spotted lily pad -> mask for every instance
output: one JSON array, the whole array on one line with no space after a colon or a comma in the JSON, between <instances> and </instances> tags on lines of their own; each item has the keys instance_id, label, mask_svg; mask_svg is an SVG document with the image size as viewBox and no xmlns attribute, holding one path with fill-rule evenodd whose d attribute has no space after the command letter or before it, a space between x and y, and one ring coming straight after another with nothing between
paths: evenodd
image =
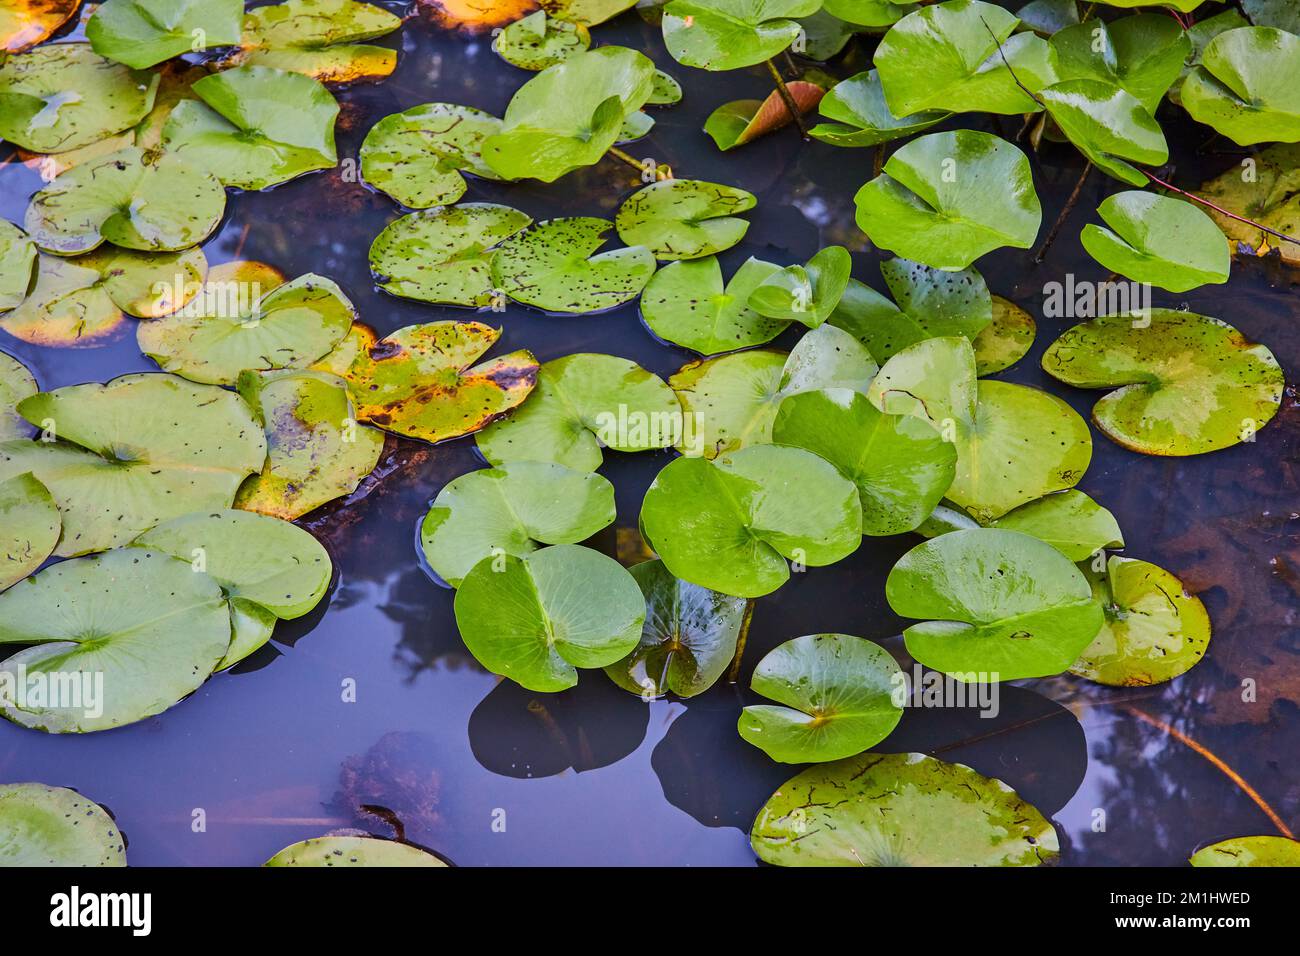
<instances>
[{"instance_id":1,"label":"spotted lily pad","mask_svg":"<svg viewBox=\"0 0 1300 956\"><path fill-rule=\"evenodd\" d=\"M1098 633L1103 621L1102 610L1081 571L1056 548L1034 537L1014 531L984 528L947 533L922 543L903 556L886 579L886 597L892 609L901 616L924 620L903 631L909 653L923 664L967 682L1004 681L1059 674L1071 666Z\"/></svg>"},{"instance_id":2,"label":"spotted lily pad","mask_svg":"<svg viewBox=\"0 0 1300 956\"><path fill-rule=\"evenodd\" d=\"M543 545L578 544L611 523L615 519L614 489L608 480L594 473L576 471L552 462L516 461L462 475L443 487L421 524L421 547L430 567L444 580L455 588L481 559L508 555L523 558Z\"/></svg>"},{"instance_id":3,"label":"spotted lily pad","mask_svg":"<svg viewBox=\"0 0 1300 956\"><path fill-rule=\"evenodd\" d=\"M1211 621L1200 599L1188 593L1179 579L1166 570L1148 562L1111 555L1104 575L1093 575L1093 589L1105 612L1105 620L1097 636L1070 668L1071 673L1111 686L1145 686L1166 682L1186 672L1204 656L1211 636Z\"/></svg>"},{"instance_id":4,"label":"spotted lily pad","mask_svg":"<svg viewBox=\"0 0 1300 956\"><path fill-rule=\"evenodd\" d=\"M244 17L239 51L230 59L233 63L263 66L308 75L324 83L343 83L388 77L396 67L396 50L358 42L386 35L401 28L401 18L376 4L351 0L287 0L283 2L249 10Z\"/></svg>"},{"instance_id":5,"label":"spotted lily pad","mask_svg":"<svg viewBox=\"0 0 1300 956\"><path fill-rule=\"evenodd\" d=\"M446 863L433 854L408 844L379 838L354 836L326 836L301 841L282 849L265 863L265 867L403 867L447 867Z\"/></svg>"},{"instance_id":6,"label":"spotted lily pad","mask_svg":"<svg viewBox=\"0 0 1300 956\"><path fill-rule=\"evenodd\" d=\"M1191 856L1189 863L1195 867L1300 867L1300 841L1280 836L1246 836L1224 840L1201 849Z\"/></svg>"},{"instance_id":7,"label":"spotted lily pad","mask_svg":"<svg viewBox=\"0 0 1300 956\"><path fill-rule=\"evenodd\" d=\"M855 196L858 224L876 246L940 269L962 270L982 255L1003 246L1030 248L1041 224L1041 206L1035 192L1028 160L1016 146L990 134L965 129L927 135L904 144L885 162L882 175L864 185Z\"/></svg>"},{"instance_id":8,"label":"spotted lily pad","mask_svg":"<svg viewBox=\"0 0 1300 956\"><path fill-rule=\"evenodd\" d=\"M1248 342L1238 331L1220 320L1186 312L1154 308L1144 313L1100 318L1074 326L1049 347L1042 359L1044 369L1059 380L1082 388L1115 388L1093 407L1093 420L1106 435L1123 446L1145 454L1180 456L1210 452L1248 440L1278 412L1285 381L1274 355L1264 346Z\"/></svg>"},{"instance_id":9,"label":"spotted lily pad","mask_svg":"<svg viewBox=\"0 0 1300 956\"><path fill-rule=\"evenodd\" d=\"M483 666L534 691L559 691L577 684L577 668L601 668L624 658L639 642L647 606L635 579L615 560L593 550L569 543L543 548L524 557L485 558L463 578L454 602L456 621L467 648Z\"/></svg>"},{"instance_id":10,"label":"spotted lily pad","mask_svg":"<svg viewBox=\"0 0 1300 956\"><path fill-rule=\"evenodd\" d=\"M150 67L181 54L239 43L243 13L243 0L105 0L91 16L86 26L86 36L96 53L136 69Z\"/></svg>"},{"instance_id":11,"label":"spotted lily pad","mask_svg":"<svg viewBox=\"0 0 1300 956\"><path fill-rule=\"evenodd\" d=\"M1103 549L1120 548L1124 546L1123 536L1114 515L1080 490L1070 489L1037 499L1013 510L992 522L989 526L1031 535L1050 544L1071 560L1080 563Z\"/></svg>"},{"instance_id":12,"label":"spotted lily pad","mask_svg":"<svg viewBox=\"0 0 1300 956\"><path fill-rule=\"evenodd\" d=\"M902 708L894 699L902 672L890 654L877 644L846 634L816 634L799 637L779 645L758 662L751 681L752 690L778 704L745 706L737 724L740 736L779 762L792 763L836 761L859 753L887 738L902 717Z\"/></svg>"},{"instance_id":13,"label":"spotted lily pad","mask_svg":"<svg viewBox=\"0 0 1300 956\"><path fill-rule=\"evenodd\" d=\"M751 257L747 259L724 286L721 268L716 257L710 256L702 259L674 262L656 272L647 285L641 297L641 313L646 325L659 338L706 355L712 355L766 343L781 333L790 322L761 315L747 305L750 294L766 278L780 270L780 266Z\"/></svg>"},{"instance_id":14,"label":"spotted lily pad","mask_svg":"<svg viewBox=\"0 0 1300 956\"><path fill-rule=\"evenodd\" d=\"M1056 73L1060 81L1080 79L1098 80L1122 88L1136 98L1152 115L1166 93L1181 74L1186 60L1192 52L1192 44L1187 34L1172 17L1151 13L1127 17L1108 23L1099 19L1073 25L1054 33L1050 39Z\"/></svg>"},{"instance_id":15,"label":"spotted lily pad","mask_svg":"<svg viewBox=\"0 0 1300 956\"><path fill-rule=\"evenodd\" d=\"M652 92L650 97L647 101L647 105L658 106L672 105L680 102L683 97L682 87L675 77L661 70L656 69L652 79Z\"/></svg>"},{"instance_id":16,"label":"spotted lily pad","mask_svg":"<svg viewBox=\"0 0 1300 956\"><path fill-rule=\"evenodd\" d=\"M305 75L259 66L245 66L204 77L193 84L192 90L201 100L183 100L174 107L163 128L162 143L171 152L212 174L225 185L248 190L262 190L315 170L333 168L337 161L333 129L339 108L333 96L318 81Z\"/></svg>"},{"instance_id":17,"label":"spotted lily pad","mask_svg":"<svg viewBox=\"0 0 1300 956\"><path fill-rule=\"evenodd\" d=\"M647 560L633 566L630 571L646 599L647 613L639 644L624 658L604 669L617 685L648 700L671 693L683 699L701 694L720 679L735 655L738 640L746 627L748 602L674 577L660 560Z\"/></svg>"},{"instance_id":18,"label":"spotted lily pad","mask_svg":"<svg viewBox=\"0 0 1300 956\"><path fill-rule=\"evenodd\" d=\"M830 122L820 123L809 130L809 135L823 142L842 147L868 147L910 136L940 122L949 114L941 110L922 111L905 117L895 117L890 111L881 86L878 71L872 70L856 74L837 83L819 102L819 113Z\"/></svg>"},{"instance_id":19,"label":"spotted lily pad","mask_svg":"<svg viewBox=\"0 0 1300 956\"><path fill-rule=\"evenodd\" d=\"M862 509L855 486L831 464L804 449L760 444L712 459L689 457L676 458L658 474L642 501L641 522L648 541L676 577L734 596L758 597L776 590L790 577L788 559L806 567L831 564L851 554L860 545Z\"/></svg>"},{"instance_id":20,"label":"spotted lily pad","mask_svg":"<svg viewBox=\"0 0 1300 956\"><path fill-rule=\"evenodd\" d=\"M99 56L85 43L59 43L12 56L0 64L0 138L37 153L60 153L83 147L134 126L151 111L158 86L158 77L142 71L135 71Z\"/></svg>"},{"instance_id":21,"label":"spotted lily pad","mask_svg":"<svg viewBox=\"0 0 1300 956\"><path fill-rule=\"evenodd\" d=\"M1103 267L1133 280L1181 293L1205 284L1222 284L1228 280L1231 256L1222 234L1211 218L1191 203L1142 191L1128 191L1109 196L1099 206L1098 213L1111 229L1088 223L1080 236L1084 247Z\"/></svg>"},{"instance_id":22,"label":"spotted lily pad","mask_svg":"<svg viewBox=\"0 0 1300 956\"><path fill-rule=\"evenodd\" d=\"M0 662L0 676L15 685L24 668L29 683L36 674L90 690L79 695L62 695L58 703L21 699L0 701L0 713L12 722L49 733L84 733L120 727L163 712L197 689L215 669L231 642L230 615L220 587L209 575L194 572L190 562L141 548L125 548L50 566L19 587L0 594L0 644L31 645Z\"/></svg>"},{"instance_id":23,"label":"spotted lily pad","mask_svg":"<svg viewBox=\"0 0 1300 956\"><path fill-rule=\"evenodd\" d=\"M1241 145L1273 141L1300 142L1300 36L1270 27L1241 27L1221 33L1212 40L1202 53L1200 65L1188 77L1181 90L1181 102L1190 115Z\"/></svg>"},{"instance_id":24,"label":"spotted lily pad","mask_svg":"<svg viewBox=\"0 0 1300 956\"><path fill-rule=\"evenodd\" d=\"M18 412L58 441L13 441L0 443L0 480L31 471L51 492L62 514L63 534L56 555L67 557L112 548L165 521L193 512L228 508L245 476L261 469L266 453L266 442L244 401L232 392L157 373L125 375L108 383L70 386L28 397L18 404Z\"/></svg>"},{"instance_id":25,"label":"spotted lily pad","mask_svg":"<svg viewBox=\"0 0 1300 956\"><path fill-rule=\"evenodd\" d=\"M25 217L26 230L39 248L60 255L73 255L90 251L107 242L122 248L146 251L178 251L199 244L215 230L225 212L225 193L217 179L172 153L130 147L72 168L34 195Z\"/></svg>"},{"instance_id":26,"label":"spotted lily pad","mask_svg":"<svg viewBox=\"0 0 1300 956\"><path fill-rule=\"evenodd\" d=\"M1059 128L1087 159L1110 176L1134 186L1146 185L1147 177L1132 163L1159 166L1168 160L1168 145L1161 127L1139 100L1121 87L1100 80L1078 79L1059 83L1040 91L1038 96Z\"/></svg>"},{"instance_id":27,"label":"spotted lily pad","mask_svg":"<svg viewBox=\"0 0 1300 956\"><path fill-rule=\"evenodd\" d=\"M384 448L384 436L377 430L357 424L345 381L326 372L289 370L265 372L245 371L238 377L238 391L264 424L268 448L267 459L259 473L248 478L241 486L234 504L238 508L291 521L334 499L350 494L375 467Z\"/></svg>"},{"instance_id":28,"label":"spotted lily pad","mask_svg":"<svg viewBox=\"0 0 1300 956\"><path fill-rule=\"evenodd\" d=\"M36 247L21 229L6 220L0 219L0 313L13 309L22 303L32 288L37 254Z\"/></svg>"},{"instance_id":29,"label":"spotted lily pad","mask_svg":"<svg viewBox=\"0 0 1300 956\"><path fill-rule=\"evenodd\" d=\"M631 246L594 254L604 244L611 225L607 220L588 216L547 220L502 242L492 261L492 277L497 288L516 301L552 312L587 313L613 308L638 296L656 268L655 254L643 246Z\"/></svg>"},{"instance_id":30,"label":"spotted lily pad","mask_svg":"<svg viewBox=\"0 0 1300 956\"><path fill-rule=\"evenodd\" d=\"M760 810L750 833L751 844L761 860L780 866L1035 866L1056 861L1059 851L1058 835L1050 822L1002 781L985 777L962 764L948 763L918 753L896 754L868 753L807 769L783 785Z\"/></svg>"},{"instance_id":31,"label":"spotted lily pad","mask_svg":"<svg viewBox=\"0 0 1300 956\"><path fill-rule=\"evenodd\" d=\"M678 441L683 425L680 405L674 392L663 380L627 359L596 353L577 353L545 363L538 372L536 393L514 413L481 432L476 439L479 451L493 465L516 461L550 461L581 471L595 471L601 464L603 446L627 453L667 447Z\"/></svg>"},{"instance_id":32,"label":"spotted lily pad","mask_svg":"<svg viewBox=\"0 0 1300 956\"><path fill-rule=\"evenodd\" d=\"M0 442L29 437L33 431L31 425L16 412L15 408L22 400L37 393L38 387L34 376L21 362L6 353L0 352Z\"/></svg>"},{"instance_id":33,"label":"spotted lily pad","mask_svg":"<svg viewBox=\"0 0 1300 956\"><path fill-rule=\"evenodd\" d=\"M46 488L29 472L0 482L0 592L34 572L52 553L58 541L61 529L61 520L57 506Z\"/></svg>"},{"instance_id":34,"label":"spotted lily pad","mask_svg":"<svg viewBox=\"0 0 1300 956\"><path fill-rule=\"evenodd\" d=\"M586 51L590 45L590 34L586 27L577 23L548 17L544 10L539 10L505 27L495 38L492 45L495 52L510 64L526 70L539 71L563 61L574 53Z\"/></svg>"},{"instance_id":35,"label":"spotted lily pad","mask_svg":"<svg viewBox=\"0 0 1300 956\"><path fill-rule=\"evenodd\" d=\"M804 265L789 265L768 276L751 291L747 304L750 308L767 317L784 321L797 321L813 329L825 322L841 299L849 281L852 262L848 251L840 246L830 246L820 250Z\"/></svg>"},{"instance_id":36,"label":"spotted lily pad","mask_svg":"<svg viewBox=\"0 0 1300 956\"><path fill-rule=\"evenodd\" d=\"M714 71L733 70L760 63L784 51L801 34L797 18L810 16L820 8L820 0L765 0L755 3L744 0L673 0L663 8L662 28L665 45L674 59L685 65Z\"/></svg>"},{"instance_id":37,"label":"spotted lily pad","mask_svg":"<svg viewBox=\"0 0 1300 956\"><path fill-rule=\"evenodd\" d=\"M435 443L477 431L518 405L531 393L537 378L538 364L529 351L521 350L474 365L500 337L500 330L477 322L444 321L404 327L377 341L373 330L356 324L345 341L312 368L337 374L346 380L359 419L395 433Z\"/></svg>"},{"instance_id":38,"label":"spotted lily pad","mask_svg":"<svg viewBox=\"0 0 1300 956\"><path fill-rule=\"evenodd\" d=\"M362 173L368 183L407 207L419 209L455 202L465 193L467 186L463 173L468 172L491 180L500 178L483 160L480 153L484 139L500 130L502 122L494 116L471 107L445 103L429 103L387 116L373 126L363 142L359 154Z\"/></svg>"},{"instance_id":39,"label":"spotted lily pad","mask_svg":"<svg viewBox=\"0 0 1300 956\"><path fill-rule=\"evenodd\" d=\"M645 246L660 260L693 259L713 254L732 247L745 236L749 222L734 215L754 208L757 200L753 194L735 187L693 180L672 179L653 183L637 191L622 204L614 222L621 241L630 246Z\"/></svg>"},{"instance_id":40,"label":"spotted lily pad","mask_svg":"<svg viewBox=\"0 0 1300 956\"><path fill-rule=\"evenodd\" d=\"M1268 148L1202 185L1199 194L1230 212L1286 234L1295 235L1300 231L1300 180L1296 172L1300 167L1300 145L1280 144ZM1300 264L1300 245L1277 239L1256 227L1208 208L1209 214L1237 250L1247 255L1264 256L1275 249L1284 261L1290 264Z\"/></svg>"},{"instance_id":41,"label":"spotted lily pad","mask_svg":"<svg viewBox=\"0 0 1300 956\"><path fill-rule=\"evenodd\" d=\"M972 340L977 364L977 375L984 376L1001 371L1016 363L1028 352L1036 337L1036 325L1030 314L1009 300L997 295L992 297L992 322L981 330Z\"/></svg>"},{"instance_id":42,"label":"spotted lily pad","mask_svg":"<svg viewBox=\"0 0 1300 956\"><path fill-rule=\"evenodd\" d=\"M121 867L126 865L125 841L112 818L103 808L73 790L36 783L0 784L0 867Z\"/></svg>"}]
</instances>

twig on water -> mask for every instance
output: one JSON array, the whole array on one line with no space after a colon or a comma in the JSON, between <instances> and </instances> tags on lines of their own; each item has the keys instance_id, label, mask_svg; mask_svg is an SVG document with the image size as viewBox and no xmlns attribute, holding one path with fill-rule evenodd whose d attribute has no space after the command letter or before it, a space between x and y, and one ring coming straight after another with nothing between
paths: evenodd
<instances>
[{"instance_id":1,"label":"twig on water","mask_svg":"<svg viewBox=\"0 0 1300 956\"><path fill-rule=\"evenodd\" d=\"M807 131L803 121L802 115L782 75L771 59L767 59L765 63L775 83L779 94L788 112L803 138L807 139Z\"/></svg>"},{"instance_id":2,"label":"twig on water","mask_svg":"<svg viewBox=\"0 0 1300 956\"><path fill-rule=\"evenodd\" d=\"M1075 206L1081 194L1082 189L1093 167L1092 163L1088 161L1067 200L1061 212L1055 221L1043 243L1035 254L1034 263L1041 263L1055 240L1064 222Z\"/></svg>"}]
</instances>

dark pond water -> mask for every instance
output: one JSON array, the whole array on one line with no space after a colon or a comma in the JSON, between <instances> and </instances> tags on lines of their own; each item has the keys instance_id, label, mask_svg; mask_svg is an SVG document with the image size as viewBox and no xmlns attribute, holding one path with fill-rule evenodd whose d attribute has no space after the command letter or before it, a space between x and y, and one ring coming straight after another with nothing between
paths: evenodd
<instances>
[{"instance_id":1,"label":"dark pond water","mask_svg":"<svg viewBox=\"0 0 1300 956\"><path fill-rule=\"evenodd\" d=\"M753 665L770 647L799 634L837 630L878 640L907 661L882 585L889 567L917 538L868 539L850 560L799 575L756 607L740 685L721 684L696 699L645 704L592 671L562 695L534 695L483 671L462 647L453 622L451 592L434 583L417 562L414 531L429 501L449 479L481 465L468 439L433 447L396 442L365 496L306 521L334 553L338 583L315 615L280 627L269 647L157 719L88 737L45 736L0 721L0 781L34 780L76 788L114 811L136 865L249 865L294 841L350 824L387 832L358 805L380 803L401 815L410 838L463 865L554 864L754 864L746 832L759 805L793 770L770 762L734 731ZM1263 812L1203 757L1125 708L1139 707L1227 760L1289 823L1300 824L1300 537L1300 414L1290 390L1282 411L1253 444L1194 459L1139 457L1096 435L1093 464L1080 486L1116 513L1134 555L1170 568L1203 595L1216 629L1207 659L1189 674L1157 690L1112 690L1065 678L1005 687L996 721L959 711L911 710L881 751L926 750L1006 780L1058 823L1067 864L1180 864L1201 844L1230 836L1273 832ZM856 275L881 289L876 254L853 224L852 194L872 175L872 152L801 143L791 129L725 155L700 130L710 110L730 99L764 96L770 87L762 70L707 75L672 63L655 29L629 15L594 30L598 41L641 48L685 83L686 94L630 152L670 163L678 175L739 185L760 197L746 241L722 256L727 273L750 254L786 264L835 242L854 250ZM369 242L401 210L335 170L264 193L231 196L227 221L205 249L213 264L239 257L264 260L292 276L313 270L336 279L378 331L466 314L397 300L374 290L365 261ZM367 129L383 116L428 101L455 101L499 114L527 75L499 61L484 38L449 34L414 18L400 35L400 66L388 82L341 92L340 156L353 157ZM1014 299L1040 320L1036 348L1003 377L1060 393L1086 416L1097 394L1066 389L1038 369L1040 353L1069 322L1042 318L1043 285L1073 271L1079 280L1105 278L1076 239L1101 198L1118 185L1094 175L1046 262L1036 267L1027 253L1004 251L979 261L992 291ZM510 306L498 352L527 346L543 361L579 350L617 353L666 377L691 356L649 336L634 305L594 317L557 318ZM1231 285L1156 301L1223 318L1273 350L1290 376L1300 365L1300 305L1287 275L1265 262L1237 263ZM509 203L533 215L610 215L638 184L629 168L610 160L551 185L472 183L466 199ZM103 348L39 349L0 334L0 347L24 360L46 389L151 369L129 328ZM608 455L603 471L617 487L620 526L634 528L643 491L668 455ZM1047 222L1056 217L1082 166L1071 148L1050 145L1032 160ZM1232 153L1197 152L1206 130L1182 128L1172 110L1166 120L1183 186L1240 162ZM0 216L19 221L39 177L12 157L0 167ZM965 124L1014 137L1019 119L964 116ZM831 66L841 76L864 67L853 58ZM1257 701L1242 701L1244 680L1256 682ZM343 702L342 684L355 680L357 701ZM206 812L207 832L192 832L198 808Z\"/></svg>"}]
</instances>

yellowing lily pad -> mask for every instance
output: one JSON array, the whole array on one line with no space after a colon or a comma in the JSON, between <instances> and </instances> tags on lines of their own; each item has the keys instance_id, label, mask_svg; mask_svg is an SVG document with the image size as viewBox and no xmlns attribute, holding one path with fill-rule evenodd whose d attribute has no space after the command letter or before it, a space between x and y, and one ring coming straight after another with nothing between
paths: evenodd
<instances>
[{"instance_id":1,"label":"yellowing lily pad","mask_svg":"<svg viewBox=\"0 0 1300 956\"><path fill-rule=\"evenodd\" d=\"M0 592L33 573L52 553L58 541L61 529L61 520L57 506L45 487L30 473L0 481Z\"/></svg>"},{"instance_id":2,"label":"yellowing lily pad","mask_svg":"<svg viewBox=\"0 0 1300 956\"><path fill-rule=\"evenodd\" d=\"M539 10L505 27L492 42L493 50L507 62L524 70L539 71L561 62L574 53L586 51L590 45L590 34L586 27L578 23L548 17L544 10Z\"/></svg>"},{"instance_id":3,"label":"yellowing lily pad","mask_svg":"<svg viewBox=\"0 0 1300 956\"><path fill-rule=\"evenodd\" d=\"M126 865L125 841L113 820L103 808L73 790L36 783L0 784L0 867L121 867Z\"/></svg>"},{"instance_id":4,"label":"yellowing lily pad","mask_svg":"<svg viewBox=\"0 0 1300 956\"><path fill-rule=\"evenodd\" d=\"M327 836L301 841L284 848L262 865L269 867L446 867L446 863L434 855L412 845L373 837L343 836Z\"/></svg>"},{"instance_id":5,"label":"yellowing lily pad","mask_svg":"<svg viewBox=\"0 0 1300 956\"><path fill-rule=\"evenodd\" d=\"M36 247L21 229L6 220L0 219L0 314L20 305L27 296L33 285L37 253Z\"/></svg>"},{"instance_id":6,"label":"yellowing lily pad","mask_svg":"<svg viewBox=\"0 0 1300 956\"><path fill-rule=\"evenodd\" d=\"M975 353L977 373L980 377L1004 370L1017 362L1028 352L1036 337L1036 324L1029 313L1004 297L995 295L991 297L992 311L992 321L971 340Z\"/></svg>"},{"instance_id":7,"label":"yellowing lily pad","mask_svg":"<svg viewBox=\"0 0 1300 956\"><path fill-rule=\"evenodd\" d=\"M1246 836L1224 840L1201 849L1191 856L1189 863L1195 867L1300 867L1300 841L1280 836Z\"/></svg>"},{"instance_id":8,"label":"yellowing lily pad","mask_svg":"<svg viewBox=\"0 0 1300 956\"><path fill-rule=\"evenodd\" d=\"M255 65L304 74L325 83L337 84L380 79L390 75L396 67L396 50L358 42L390 34L402 26L401 18L376 4L351 0L287 0L283 2L249 10L243 19L240 49L228 61L240 65Z\"/></svg>"},{"instance_id":9,"label":"yellowing lily pad","mask_svg":"<svg viewBox=\"0 0 1300 956\"><path fill-rule=\"evenodd\" d=\"M34 376L21 362L6 353L0 352L0 442L29 437L32 433L32 426L15 411L17 404L24 399L37 393L38 387Z\"/></svg>"},{"instance_id":10,"label":"yellowing lily pad","mask_svg":"<svg viewBox=\"0 0 1300 956\"><path fill-rule=\"evenodd\" d=\"M444 103L429 103L384 117L371 128L362 144L359 155L363 175L368 183L407 207L419 209L455 202L465 193L467 186L463 173L467 172L489 179L501 178L481 158L482 141L501 129L501 121L492 115L470 107Z\"/></svg>"},{"instance_id":11,"label":"yellowing lily pad","mask_svg":"<svg viewBox=\"0 0 1300 956\"><path fill-rule=\"evenodd\" d=\"M1300 234L1300 144L1279 144L1268 148L1202 185L1199 194L1232 213L1289 235ZM1262 256L1276 250L1285 263L1300 265L1300 244L1284 241L1265 233L1257 227L1231 218L1213 209L1207 209L1208 213L1237 250L1247 255Z\"/></svg>"}]
</instances>

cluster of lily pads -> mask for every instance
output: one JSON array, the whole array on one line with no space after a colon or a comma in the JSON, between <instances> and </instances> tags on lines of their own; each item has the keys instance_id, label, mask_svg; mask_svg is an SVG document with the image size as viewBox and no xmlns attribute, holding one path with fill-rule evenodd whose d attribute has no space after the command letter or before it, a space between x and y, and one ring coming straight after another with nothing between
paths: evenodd
<instances>
[{"instance_id":1,"label":"cluster of lily pads","mask_svg":"<svg viewBox=\"0 0 1300 956\"><path fill-rule=\"evenodd\" d=\"M400 25L389 13L352 0L292 0L245 14L238 2L107 0L87 23L88 42L38 46L0 63L0 137L53 161L57 175L33 197L22 227L0 222L0 328L34 343L93 345L134 316L139 346L163 371L43 392L15 359L0 366L0 643L24 645L0 670L103 672L115 693L101 718L44 706L0 704L9 720L51 732L100 730L158 714L266 642L277 620L306 614L325 594L333 570L324 548L290 521L351 491L377 465L385 431L434 443L471 434L488 466L449 481L422 520L419 548L432 573L456 590L454 613L465 646L484 667L537 692L563 691L594 668L642 698L697 696L720 680L741 652L755 602L804 569L836 563L885 535L920 534L884 582L912 658L959 681L1005 681L1066 673L1116 687L1168 682L1199 662L1211 637L1207 613L1172 572L1128 555L1115 516L1078 488L1093 454L1089 424L1051 393L990 378L1025 356L1036 334L1031 316L990 291L974 262L999 247L1031 248L1043 224L1030 164L1020 146L985 131L927 129L967 111L1023 116L1032 141L1070 141L1096 169L1133 188L1153 184L1169 150L1154 114L1165 97L1238 144L1300 142L1299 26L1265 3L1193 26L1164 15L1082 16L1074 2L1036 0L1017 15L980 0L919 5L873 0L672 0L661 9L666 49L686 67L722 71L768 62L779 88L765 101L724 105L708 122L714 142L731 149L821 103L813 138L851 149L906 138L855 196L858 225L876 247L895 254L879 267L888 296L853 276L849 251L830 245L799 264L749 259L727 277L717 256L742 240L757 197L736 187L654 173L614 216L542 220L500 203L460 202L474 179L555 181L645 135L682 86L635 49L593 45L592 28L631 3L553 3L502 30L492 46L507 61L531 72L502 115L435 101L380 119L359 150L363 178L405 208L373 241L369 265L382 290L421 302L481 309L511 302L552 313L593 314L635 301L654 336L699 355L665 380L621 357L583 352L540 364L528 350L485 359L501 331L474 320L419 323L382 336L359 321L343 290L323 275L288 278L261 262L209 266L199 246L222 220L227 188L260 190L335 164L335 99L324 84L391 73L391 51L357 44ZM752 690L774 703L744 708L737 732L778 762L813 764L772 795L750 832L758 856L776 864L1043 864L1059 854L1054 826L1000 781L922 754L869 754L899 723L898 665L879 644L852 634L806 634L778 646L755 666ZM1284 379L1273 354L1215 317L1154 308L1080 322L1046 349L1043 369L1069 386L1105 390L1092 419L1107 437L1142 454L1197 455L1247 441L1277 413ZM1291 153L1271 153L1265 185L1209 184L1220 219L1169 193L1132 188L1106 198L1080 240L1104 269L1177 292L1228 279L1232 240L1257 252L1294 220ZM583 543L617 518L603 453L677 450L645 494L638 527L651 558L629 568ZM787 84L771 60L809 37L881 32L871 69L825 89L808 79ZM405 845L345 836L288 847L272 864L398 862ZM67 836L49 818L68 791L10 791L0 801L55 856ZM1201 851L1202 863L1295 852L1242 839ZM80 854L118 861L110 820ZM212 50L199 67L176 66L199 35ZM802 334L789 353L768 346L791 327ZM813 794L830 786L844 797L829 806ZM231 307L231 288L258 292Z\"/></svg>"}]
</instances>

